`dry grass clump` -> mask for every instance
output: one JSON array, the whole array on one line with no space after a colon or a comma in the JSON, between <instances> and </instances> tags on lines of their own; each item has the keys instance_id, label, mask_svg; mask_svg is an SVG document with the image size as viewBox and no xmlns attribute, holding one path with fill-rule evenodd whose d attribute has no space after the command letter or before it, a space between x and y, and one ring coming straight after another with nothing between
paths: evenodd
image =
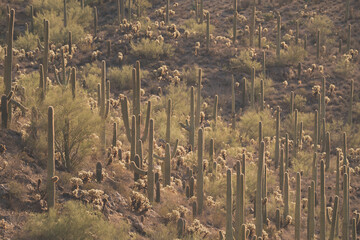
<instances>
[{"instance_id":1,"label":"dry grass clump","mask_svg":"<svg viewBox=\"0 0 360 240\"><path fill-rule=\"evenodd\" d=\"M158 59L161 57L169 57L173 55L174 54L174 50L172 46L172 45L164 43L163 41L146 39L142 38L139 42L131 42L131 52L134 56L143 58L148 59Z\"/></svg>"},{"instance_id":2,"label":"dry grass clump","mask_svg":"<svg viewBox=\"0 0 360 240\"><path fill-rule=\"evenodd\" d=\"M55 239L66 239L70 240L89 239L101 239L108 240L120 238L123 239L130 239L129 234L129 226L125 221L121 221L115 224L105 220L101 213L93 210L90 206L86 206L80 203L72 201L68 201L58 209L51 209L49 213L37 214L32 215L24 226L18 239L36 240Z\"/></svg>"}]
</instances>

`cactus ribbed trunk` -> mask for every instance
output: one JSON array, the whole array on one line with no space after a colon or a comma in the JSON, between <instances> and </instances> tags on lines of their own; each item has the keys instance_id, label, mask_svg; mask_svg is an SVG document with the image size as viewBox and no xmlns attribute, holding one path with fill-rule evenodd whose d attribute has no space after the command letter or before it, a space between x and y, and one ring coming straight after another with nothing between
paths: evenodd
<instances>
[{"instance_id":1,"label":"cactus ribbed trunk","mask_svg":"<svg viewBox=\"0 0 360 240\"><path fill-rule=\"evenodd\" d=\"M250 18L250 47L254 47L254 38L255 28L255 24L256 8L254 4L252 7L252 10Z\"/></svg>"},{"instance_id":2,"label":"cactus ribbed trunk","mask_svg":"<svg viewBox=\"0 0 360 240\"><path fill-rule=\"evenodd\" d=\"M147 173L148 181L148 186L147 190L148 196L149 201L152 202L154 201L154 173L153 156L154 136L154 123L153 119L150 119L149 140L149 146L148 165L148 175Z\"/></svg>"},{"instance_id":3,"label":"cactus ribbed trunk","mask_svg":"<svg viewBox=\"0 0 360 240\"><path fill-rule=\"evenodd\" d=\"M198 167L197 180L197 200L198 210L198 214L201 215L203 210L203 200L204 196L203 185L203 147L204 149L203 142L204 144L203 135L203 130L201 127L198 132L198 164L197 169Z\"/></svg>"},{"instance_id":4,"label":"cactus ribbed trunk","mask_svg":"<svg viewBox=\"0 0 360 240\"><path fill-rule=\"evenodd\" d=\"M276 111L276 132L275 149L275 169L277 169L279 162L280 144L280 108L281 107L277 106Z\"/></svg>"},{"instance_id":5,"label":"cactus ribbed trunk","mask_svg":"<svg viewBox=\"0 0 360 240\"><path fill-rule=\"evenodd\" d=\"M164 171L164 186L170 185L171 175L171 159L170 146L168 142L166 145L165 154Z\"/></svg>"},{"instance_id":6,"label":"cactus ribbed trunk","mask_svg":"<svg viewBox=\"0 0 360 240\"><path fill-rule=\"evenodd\" d=\"M320 189L320 240L325 240L326 234L326 205L325 186L325 163L322 159L320 166L320 182L321 180Z\"/></svg>"},{"instance_id":7,"label":"cactus ribbed trunk","mask_svg":"<svg viewBox=\"0 0 360 240\"><path fill-rule=\"evenodd\" d=\"M231 103L231 107L232 123L232 129L235 130L236 126L236 119L235 104L236 100L235 102L235 82L234 77L232 74L231 87L231 99L232 99Z\"/></svg>"},{"instance_id":8,"label":"cactus ribbed trunk","mask_svg":"<svg viewBox=\"0 0 360 240\"><path fill-rule=\"evenodd\" d=\"M47 202L49 209L54 207L55 205L55 181L54 183L53 178L55 175L55 137L54 116L54 109L51 105L48 109L48 154L47 159L48 157L47 164L47 195L48 197Z\"/></svg>"},{"instance_id":9,"label":"cactus ribbed trunk","mask_svg":"<svg viewBox=\"0 0 360 240\"><path fill-rule=\"evenodd\" d=\"M276 56L279 61L280 59L280 50L281 34L281 17L279 12L277 15L277 29L276 46Z\"/></svg>"},{"instance_id":10,"label":"cactus ribbed trunk","mask_svg":"<svg viewBox=\"0 0 360 240\"><path fill-rule=\"evenodd\" d=\"M200 67L198 70L198 82L197 93L196 98L197 96L196 103L195 121L195 129L199 128L200 124L200 119L201 101L201 92L202 74L202 70Z\"/></svg>"},{"instance_id":11,"label":"cactus ribbed trunk","mask_svg":"<svg viewBox=\"0 0 360 240\"><path fill-rule=\"evenodd\" d=\"M256 196L256 212L255 210L256 218L256 235L258 236L262 236L263 224L263 213L262 209L263 205L262 192L263 181L264 163L264 159L265 145L263 141L261 141L260 148L258 163L257 181Z\"/></svg>"},{"instance_id":12,"label":"cactus ribbed trunk","mask_svg":"<svg viewBox=\"0 0 360 240\"><path fill-rule=\"evenodd\" d=\"M210 39L210 14L211 13L207 12L206 17L207 21L206 22L206 50L209 51Z\"/></svg>"},{"instance_id":13,"label":"cactus ribbed trunk","mask_svg":"<svg viewBox=\"0 0 360 240\"><path fill-rule=\"evenodd\" d=\"M227 184L226 203L226 240L233 240L233 235L232 216L232 183L231 176L232 174L230 169L228 169L227 172Z\"/></svg>"},{"instance_id":14,"label":"cactus ribbed trunk","mask_svg":"<svg viewBox=\"0 0 360 240\"><path fill-rule=\"evenodd\" d=\"M295 240L300 240L301 226L301 176L299 172L297 172L296 175L296 196L295 215Z\"/></svg>"},{"instance_id":15,"label":"cactus ribbed trunk","mask_svg":"<svg viewBox=\"0 0 360 240\"><path fill-rule=\"evenodd\" d=\"M348 175L349 174L345 173L343 179L343 215L342 234L342 239L349 239L350 235L349 237L349 184Z\"/></svg>"}]
</instances>

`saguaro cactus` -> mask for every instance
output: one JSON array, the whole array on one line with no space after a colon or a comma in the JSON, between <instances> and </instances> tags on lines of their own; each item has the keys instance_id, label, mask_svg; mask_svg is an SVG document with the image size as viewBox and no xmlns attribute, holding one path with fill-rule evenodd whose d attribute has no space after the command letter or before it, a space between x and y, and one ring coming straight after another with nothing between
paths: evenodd
<instances>
[{"instance_id":1,"label":"saguaro cactus","mask_svg":"<svg viewBox=\"0 0 360 240\"><path fill-rule=\"evenodd\" d=\"M197 93L196 98L197 96L196 104L195 121L195 128L198 128L200 125L200 120L201 102L201 93L202 75L202 70L200 67L198 70L198 82Z\"/></svg>"},{"instance_id":2,"label":"saguaro cactus","mask_svg":"<svg viewBox=\"0 0 360 240\"><path fill-rule=\"evenodd\" d=\"M64 14L64 26L66 29L67 25L67 0L63 0L64 10L63 8Z\"/></svg>"},{"instance_id":3,"label":"saguaro cactus","mask_svg":"<svg viewBox=\"0 0 360 240\"><path fill-rule=\"evenodd\" d=\"M201 215L203 210L203 200L204 196L203 185L203 147L204 149L203 142L204 144L203 135L203 130L201 127L198 131L198 164L197 169L198 167L197 180L197 196L198 210L198 214Z\"/></svg>"},{"instance_id":4,"label":"saguaro cactus","mask_svg":"<svg viewBox=\"0 0 360 240\"><path fill-rule=\"evenodd\" d=\"M285 222L287 217L289 214L289 177L288 172L285 172L284 177L284 185L283 189L284 191L283 195L284 205L283 217L284 221L284 225L285 225L289 224Z\"/></svg>"},{"instance_id":5,"label":"saguaro cactus","mask_svg":"<svg viewBox=\"0 0 360 240\"><path fill-rule=\"evenodd\" d=\"M330 140L330 132L326 132L326 140L325 144L326 160L326 170L327 172L330 168L330 147L331 149Z\"/></svg>"},{"instance_id":6,"label":"saguaro cactus","mask_svg":"<svg viewBox=\"0 0 360 240\"><path fill-rule=\"evenodd\" d=\"M4 79L5 91L5 95L9 95L12 90L12 74L13 66L12 68L13 62L13 46L14 28L15 14L15 10L11 8L10 13L10 14L8 18L8 24L7 45L7 49L5 57L4 70ZM11 104L9 104L8 109L8 122L11 122L12 114L11 108Z\"/></svg>"},{"instance_id":7,"label":"saguaro cactus","mask_svg":"<svg viewBox=\"0 0 360 240\"><path fill-rule=\"evenodd\" d=\"M232 99L231 103L232 119L232 129L235 130L236 126L236 120L235 103L235 82L234 77L232 74L231 87L231 99Z\"/></svg>"},{"instance_id":8,"label":"saguaro cactus","mask_svg":"<svg viewBox=\"0 0 360 240\"><path fill-rule=\"evenodd\" d=\"M251 107L254 107L255 105L255 69L253 66L251 73Z\"/></svg>"},{"instance_id":9,"label":"saguaro cactus","mask_svg":"<svg viewBox=\"0 0 360 240\"><path fill-rule=\"evenodd\" d=\"M319 29L317 32L317 33L316 48L317 46L316 51L316 59L318 60L320 56L320 35L321 33Z\"/></svg>"},{"instance_id":10,"label":"saguaro cactus","mask_svg":"<svg viewBox=\"0 0 360 240\"><path fill-rule=\"evenodd\" d=\"M227 172L227 185L226 204L226 240L233 240L233 235L232 216L232 185L231 176L232 174L230 169L228 169Z\"/></svg>"},{"instance_id":11,"label":"saguaro cactus","mask_svg":"<svg viewBox=\"0 0 360 240\"><path fill-rule=\"evenodd\" d=\"M233 43L234 45L237 37L237 0L233 0L233 9L234 7L233 11L234 9L233 20Z\"/></svg>"},{"instance_id":12,"label":"saguaro cactus","mask_svg":"<svg viewBox=\"0 0 360 240\"><path fill-rule=\"evenodd\" d=\"M284 175L284 150L285 149L281 148L281 152L279 172L279 182L280 190L283 191Z\"/></svg>"},{"instance_id":13,"label":"saguaro cactus","mask_svg":"<svg viewBox=\"0 0 360 240\"><path fill-rule=\"evenodd\" d=\"M261 141L260 148L258 163L257 181L256 196L256 212L255 210L256 218L256 235L258 236L262 236L263 224L263 212L262 208L263 204L262 194L263 178L265 151L265 145L263 141Z\"/></svg>"},{"instance_id":14,"label":"saguaro cactus","mask_svg":"<svg viewBox=\"0 0 360 240\"><path fill-rule=\"evenodd\" d=\"M240 171L240 161L236 161L236 170L237 176L236 183L237 181L236 188L236 200L235 221L235 238L236 240L240 240L241 227L244 222L244 214L245 206L244 208L245 200L245 193L244 176Z\"/></svg>"},{"instance_id":15,"label":"saguaro cactus","mask_svg":"<svg viewBox=\"0 0 360 240\"><path fill-rule=\"evenodd\" d=\"M97 37L98 19L98 15L97 8L95 7L93 8L94 20L94 37Z\"/></svg>"},{"instance_id":16,"label":"saguaro cactus","mask_svg":"<svg viewBox=\"0 0 360 240\"><path fill-rule=\"evenodd\" d=\"M216 127L217 118L218 114L218 95L215 95L214 104L213 113L214 127Z\"/></svg>"},{"instance_id":17,"label":"saguaro cactus","mask_svg":"<svg viewBox=\"0 0 360 240\"><path fill-rule=\"evenodd\" d=\"M54 109L51 105L48 109L48 151L47 172L47 194L48 198L47 203L49 208L53 208L55 205L55 183L53 179L55 175L55 137L54 116Z\"/></svg>"},{"instance_id":18,"label":"saguaro cactus","mask_svg":"<svg viewBox=\"0 0 360 240\"><path fill-rule=\"evenodd\" d=\"M307 231L308 237L309 240L314 239L315 227L315 183L313 180L311 183L311 187L308 187L308 212L307 227L308 233Z\"/></svg>"},{"instance_id":19,"label":"saguaro cactus","mask_svg":"<svg viewBox=\"0 0 360 240\"><path fill-rule=\"evenodd\" d=\"M96 167L96 178L98 183L101 183L103 179L102 170L102 166L101 162L97 162Z\"/></svg>"},{"instance_id":20,"label":"saguaro cactus","mask_svg":"<svg viewBox=\"0 0 360 240\"><path fill-rule=\"evenodd\" d=\"M349 24L348 27L347 42L347 52L351 51L350 50L351 44L351 24Z\"/></svg>"},{"instance_id":21,"label":"saguaro cactus","mask_svg":"<svg viewBox=\"0 0 360 240\"><path fill-rule=\"evenodd\" d=\"M254 40L255 26L256 10L255 4L254 6L253 4L252 9L250 20L250 47L254 47Z\"/></svg>"},{"instance_id":22,"label":"saguaro cactus","mask_svg":"<svg viewBox=\"0 0 360 240\"><path fill-rule=\"evenodd\" d=\"M277 106L276 111L276 133L275 150L275 168L277 168L279 163L279 159L280 145L280 108L281 107Z\"/></svg>"},{"instance_id":23,"label":"saguaro cactus","mask_svg":"<svg viewBox=\"0 0 360 240\"><path fill-rule=\"evenodd\" d=\"M169 10L170 6L169 7L170 3L170 0L166 0L166 9L165 22L168 26L169 22L169 12L170 8Z\"/></svg>"},{"instance_id":24,"label":"saguaro cactus","mask_svg":"<svg viewBox=\"0 0 360 240\"><path fill-rule=\"evenodd\" d=\"M276 46L276 55L278 60L280 60L280 50L281 34L281 18L280 13L277 13L277 29Z\"/></svg>"},{"instance_id":25,"label":"saguaro cactus","mask_svg":"<svg viewBox=\"0 0 360 240\"><path fill-rule=\"evenodd\" d=\"M325 240L326 230L326 205L325 186L325 163L322 159L320 166L320 179L321 183L320 190L320 202L321 200L320 207L320 238L321 240Z\"/></svg>"},{"instance_id":26,"label":"saguaro cactus","mask_svg":"<svg viewBox=\"0 0 360 240\"><path fill-rule=\"evenodd\" d=\"M350 89L350 96L349 107L348 122L351 127L352 124L352 118L353 104L354 88L354 80L351 80Z\"/></svg>"},{"instance_id":27,"label":"saguaro cactus","mask_svg":"<svg viewBox=\"0 0 360 240\"><path fill-rule=\"evenodd\" d=\"M191 146L192 150L194 150L195 142L195 102L194 91L194 87L191 87L190 100L190 122L186 121L186 124L184 124L180 123L180 127L181 126L186 130L189 132L189 143Z\"/></svg>"},{"instance_id":28,"label":"saguaro cactus","mask_svg":"<svg viewBox=\"0 0 360 240\"><path fill-rule=\"evenodd\" d=\"M335 231L336 225L338 218L338 213L339 197L336 195L335 197L333 210L332 219L330 219L329 213L327 214L328 218L329 223L330 221L331 227L330 233L329 240L334 240L335 236Z\"/></svg>"},{"instance_id":29,"label":"saguaro cactus","mask_svg":"<svg viewBox=\"0 0 360 240\"><path fill-rule=\"evenodd\" d=\"M210 39L210 14L211 13L207 12L206 17L207 21L206 22L206 50L209 51Z\"/></svg>"},{"instance_id":30,"label":"saguaro cactus","mask_svg":"<svg viewBox=\"0 0 360 240\"><path fill-rule=\"evenodd\" d=\"M342 239L349 239L350 235L349 237L349 186L348 175L345 171L343 179L343 215L342 234Z\"/></svg>"},{"instance_id":31,"label":"saguaro cactus","mask_svg":"<svg viewBox=\"0 0 360 240\"><path fill-rule=\"evenodd\" d=\"M264 109L264 82L262 78L260 81L260 101L259 99L260 105L260 110L263 111Z\"/></svg>"},{"instance_id":32,"label":"saguaro cactus","mask_svg":"<svg viewBox=\"0 0 360 240\"><path fill-rule=\"evenodd\" d=\"M301 224L301 176L299 172L297 172L296 177L296 197L295 216L295 240L300 240Z\"/></svg>"}]
</instances>

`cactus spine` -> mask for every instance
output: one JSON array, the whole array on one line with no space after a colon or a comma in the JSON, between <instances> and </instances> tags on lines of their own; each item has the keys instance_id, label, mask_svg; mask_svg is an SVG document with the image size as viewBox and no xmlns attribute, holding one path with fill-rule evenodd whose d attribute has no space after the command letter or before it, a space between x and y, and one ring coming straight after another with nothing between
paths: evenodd
<instances>
[{"instance_id":1,"label":"cactus spine","mask_svg":"<svg viewBox=\"0 0 360 240\"><path fill-rule=\"evenodd\" d=\"M296 175L296 197L295 216L295 240L300 240L301 222L301 176L299 172L297 172Z\"/></svg>"},{"instance_id":2,"label":"cactus spine","mask_svg":"<svg viewBox=\"0 0 360 240\"><path fill-rule=\"evenodd\" d=\"M261 141L260 148L258 164L257 180L256 197L256 212L255 210L256 218L256 235L258 236L262 236L263 224L263 203L262 194L263 179L264 165L264 161L265 145L263 141Z\"/></svg>"},{"instance_id":3,"label":"cactus spine","mask_svg":"<svg viewBox=\"0 0 360 240\"><path fill-rule=\"evenodd\" d=\"M233 235L232 216L232 183L231 176L232 174L230 169L228 169L227 172L227 185L226 204L226 240L233 240Z\"/></svg>"},{"instance_id":4,"label":"cactus spine","mask_svg":"<svg viewBox=\"0 0 360 240\"><path fill-rule=\"evenodd\" d=\"M197 169L198 167L197 180L197 200L198 210L198 214L201 215L203 210L203 200L204 196L203 185L203 146L204 141L203 138L203 129L200 128L198 131L198 164Z\"/></svg>"},{"instance_id":5,"label":"cactus spine","mask_svg":"<svg viewBox=\"0 0 360 240\"><path fill-rule=\"evenodd\" d=\"M53 179L55 175L55 137L54 116L54 109L51 105L48 109L48 151L47 172L47 194L48 198L47 201L49 209L54 207L55 205L55 183Z\"/></svg>"},{"instance_id":6,"label":"cactus spine","mask_svg":"<svg viewBox=\"0 0 360 240\"><path fill-rule=\"evenodd\" d=\"M277 169L279 162L280 143L280 108L281 107L277 106L276 111L276 133L275 150L275 169Z\"/></svg>"}]
</instances>

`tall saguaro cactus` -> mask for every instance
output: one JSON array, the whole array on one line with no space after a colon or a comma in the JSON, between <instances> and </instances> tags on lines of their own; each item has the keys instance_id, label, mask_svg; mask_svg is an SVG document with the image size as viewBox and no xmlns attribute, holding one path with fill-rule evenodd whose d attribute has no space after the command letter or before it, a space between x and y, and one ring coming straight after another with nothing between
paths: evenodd
<instances>
[{"instance_id":1,"label":"tall saguaro cactus","mask_svg":"<svg viewBox=\"0 0 360 240\"><path fill-rule=\"evenodd\" d=\"M203 147L204 142L203 137L203 130L201 127L198 131L198 164L197 169L198 167L197 178L197 200L198 210L198 214L201 215L203 210L203 200L204 196L203 183L204 185L203 178L203 151L204 145Z\"/></svg>"},{"instance_id":2,"label":"tall saguaro cactus","mask_svg":"<svg viewBox=\"0 0 360 240\"><path fill-rule=\"evenodd\" d=\"M11 8L10 13L8 20L8 24L7 45L7 49L5 57L4 79L5 91L5 95L7 95L11 92L12 76L13 55L13 46L14 28L15 14L15 10ZM11 111L9 111L9 115L8 118L10 122L11 120ZM8 109L11 109L10 105Z\"/></svg>"},{"instance_id":3,"label":"tall saguaro cactus","mask_svg":"<svg viewBox=\"0 0 360 240\"><path fill-rule=\"evenodd\" d=\"M210 39L210 14L211 13L207 12L206 17L207 21L206 22L206 50L209 51Z\"/></svg>"},{"instance_id":4,"label":"tall saguaro cactus","mask_svg":"<svg viewBox=\"0 0 360 240\"><path fill-rule=\"evenodd\" d=\"M320 188L320 240L325 240L326 230L326 205L325 186L325 163L322 159L320 166L320 182L321 180Z\"/></svg>"},{"instance_id":5,"label":"tall saguaro cactus","mask_svg":"<svg viewBox=\"0 0 360 240\"><path fill-rule=\"evenodd\" d=\"M244 173L243 175L240 171L240 161L236 161L236 171L237 175L236 184L236 200L235 221L235 238L236 240L240 240L241 228L242 224L244 224L245 196Z\"/></svg>"},{"instance_id":6,"label":"tall saguaro cactus","mask_svg":"<svg viewBox=\"0 0 360 240\"><path fill-rule=\"evenodd\" d=\"M301 224L301 176L299 172L297 172L296 175L296 196L295 215L295 240L300 240Z\"/></svg>"},{"instance_id":7,"label":"tall saguaro cactus","mask_svg":"<svg viewBox=\"0 0 360 240\"><path fill-rule=\"evenodd\" d=\"M51 105L48 109L48 151L47 172L47 194L48 198L47 202L49 208L53 208L55 205L55 183L53 179L55 175L55 137L54 116L54 109Z\"/></svg>"},{"instance_id":8,"label":"tall saguaro cactus","mask_svg":"<svg viewBox=\"0 0 360 240\"><path fill-rule=\"evenodd\" d=\"M201 93L202 75L202 70L200 67L198 70L198 82L197 93L196 98L197 96L196 103L195 121L195 128L198 128L200 125L200 119L201 101Z\"/></svg>"},{"instance_id":9,"label":"tall saguaro cactus","mask_svg":"<svg viewBox=\"0 0 360 240\"><path fill-rule=\"evenodd\" d=\"M265 146L264 141L261 141L260 148L258 163L257 181L256 196L256 212L255 210L256 218L256 235L258 236L262 236L263 224L263 201L262 197L263 177L265 153Z\"/></svg>"},{"instance_id":10,"label":"tall saguaro cactus","mask_svg":"<svg viewBox=\"0 0 360 240\"><path fill-rule=\"evenodd\" d=\"M237 36L237 13L238 15L237 10L237 0L233 0L233 9L234 7L233 11L234 9L233 20L233 44L235 43Z\"/></svg>"},{"instance_id":11,"label":"tall saguaro cactus","mask_svg":"<svg viewBox=\"0 0 360 240\"><path fill-rule=\"evenodd\" d=\"M351 127L352 124L352 120L353 116L352 118L353 105L354 89L354 80L351 80L350 89L350 96L349 107L348 122Z\"/></svg>"},{"instance_id":12,"label":"tall saguaro cactus","mask_svg":"<svg viewBox=\"0 0 360 240\"><path fill-rule=\"evenodd\" d=\"M343 179L343 215L342 234L342 239L349 239L349 181L348 179L349 177L347 173L345 173Z\"/></svg>"},{"instance_id":13,"label":"tall saguaro cactus","mask_svg":"<svg viewBox=\"0 0 360 240\"><path fill-rule=\"evenodd\" d=\"M67 25L67 0L63 0L64 10L63 8L64 14L64 26L66 29Z\"/></svg>"},{"instance_id":14,"label":"tall saguaro cactus","mask_svg":"<svg viewBox=\"0 0 360 240\"><path fill-rule=\"evenodd\" d=\"M276 111L276 133L275 150L275 168L277 168L279 163L280 144L280 108L281 107L277 106Z\"/></svg>"},{"instance_id":15,"label":"tall saguaro cactus","mask_svg":"<svg viewBox=\"0 0 360 240\"><path fill-rule=\"evenodd\" d=\"M281 17L279 12L277 15L277 29L276 46L276 56L279 61L280 59L280 50L281 34Z\"/></svg>"},{"instance_id":16,"label":"tall saguaro cactus","mask_svg":"<svg viewBox=\"0 0 360 240\"><path fill-rule=\"evenodd\" d=\"M181 126L186 130L188 131L189 135L189 143L191 146L192 150L194 150L195 142L195 100L194 91L194 87L191 87L190 96L190 121L186 121L186 124L180 123L180 127Z\"/></svg>"},{"instance_id":17,"label":"tall saguaro cactus","mask_svg":"<svg viewBox=\"0 0 360 240\"><path fill-rule=\"evenodd\" d=\"M234 77L232 74L231 87L231 100L232 98L231 105L232 122L232 129L235 130L236 126L236 119L235 104L236 100L235 102L235 82Z\"/></svg>"},{"instance_id":18,"label":"tall saguaro cactus","mask_svg":"<svg viewBox=\"0 0 360 240\"><path fill-rule=\"evenodd\" d=\"M233 235L232 216L232 183L231 176L232 174L230 169L228 169L227 172L227 185L226 204L226 240L233 240Z\"/></svg>"},{"instance_id":19,"label":"tall saguaro cactus","mask_svg":"<svg viewBox=\"0 0 360 240\"><path fill-rule=\"evenodd\" d=\"M254 6L253 4L252 9L250 20L250 47L254 47L254 40L255 26L256 10L255 4Z\"/></svg>"}]
</instances>

